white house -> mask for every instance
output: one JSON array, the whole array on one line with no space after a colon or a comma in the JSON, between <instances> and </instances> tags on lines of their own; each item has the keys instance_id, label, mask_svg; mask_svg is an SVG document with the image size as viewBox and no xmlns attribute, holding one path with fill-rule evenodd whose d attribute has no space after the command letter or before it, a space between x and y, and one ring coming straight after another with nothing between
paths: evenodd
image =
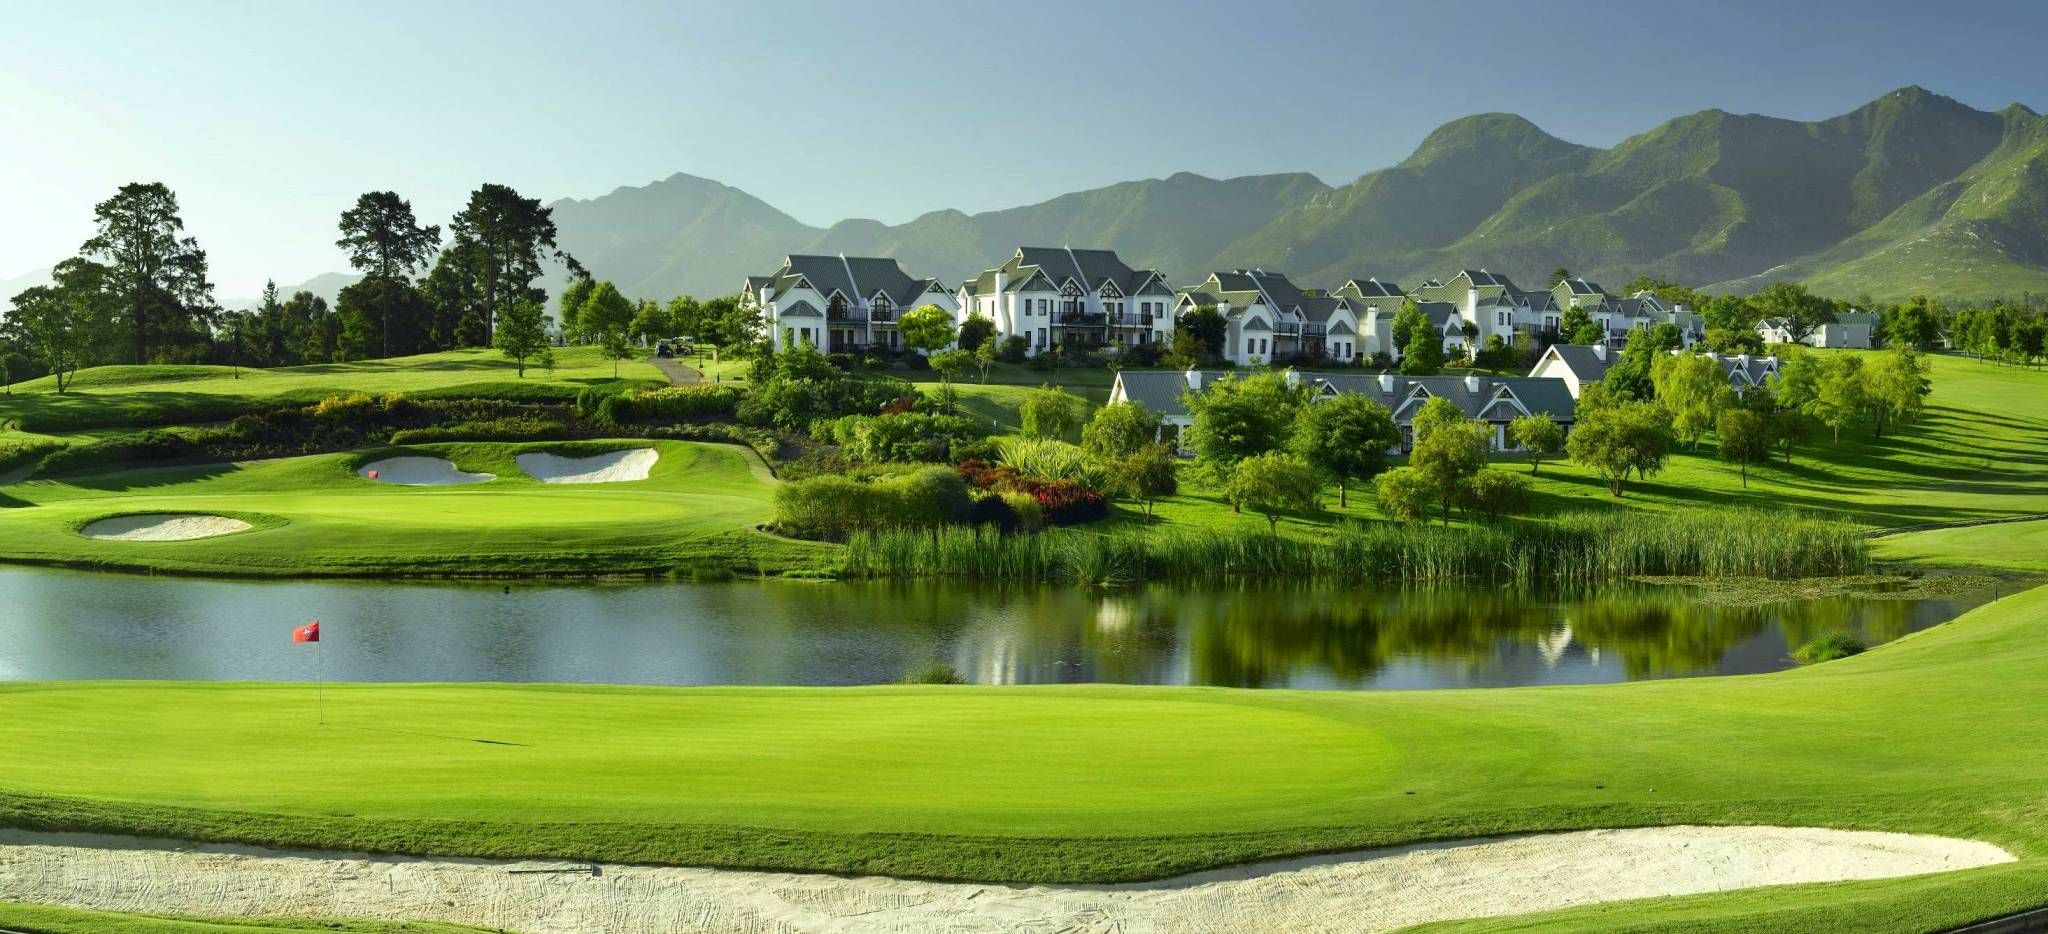
<instances>
[{"instance_id":1,"label":"white house","mask_svg":"<svg viewBox=\"0 0 2048 934\"><path fill-rule=\"evenodd\" d=\"M1384 322L1377 321L1378 303L1339 293L1326 294L1294 285L1284 273L1242 269L1213 273L1202 284L1180 291L1175 307L1175 319L1202 306L1213 306L1227 323L1222 356L1238 364L1264 363L1299 356L1328 358L1341 364L1368 357L1385 347L1378 336L1381 330L1390 331L1392 310L1398 310L1398 299Z\"/></svg>"},{"instance_id":2,"label":"white house","mask_svg":"<svg viewBox=\"0 0 2048 934\"><path fill-rule=\"evenodd\" d=\"M1879 319L1875 314L1853 309L1837 316L1836 321L1819 325L1802 340L1795 341L1793 329L1784 318L1763 318L1757 325L1757 334L1766 343L1802 343L1816 347L1868 349L1874 346L1874 332Z\"/></svg>"},{"instance_id":3,"label":"white house","mask_svg":"<svg viewBox=\"0 0 2048 934\"><path fill-rule=\"evenodd\" d=\"M902 313L923 304L936 305L959 319L959 305L936 279L915 279L904 273L895 259L813 255L790 255L773 275L747 277L741 301L761 313L774 348L778 351L804 343L829 352L860 353L871 349L900 350L903 346L897 325Z\"/></svg>"},{"instance_id":4,"label":"white house","mask_svg":"<svg viewBox=\"0 0 2048 934\"><path fill-rule=\"evenodd\" d=\"M1156 270L1133 270L1112 251L1055 247L1020 247L1006 263L962 284L957 293L957 307L992 319L999 337L1022 336L1027 340L1027 353L1034 354L1056 346L1079 348L1123 347L1170 341L1173 328L1171 309L1175 293Z\"/></svg>"}]
</instances>

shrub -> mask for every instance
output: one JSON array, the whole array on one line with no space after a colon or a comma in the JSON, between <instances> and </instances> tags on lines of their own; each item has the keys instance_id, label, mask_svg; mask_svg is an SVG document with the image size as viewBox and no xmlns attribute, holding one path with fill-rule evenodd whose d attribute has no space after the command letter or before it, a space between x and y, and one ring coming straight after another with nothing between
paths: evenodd
<instances>
[{"instance_id":1,"label":"shrub","mask_svg":"<svg viewBox=\"0 0 2048 934\"><path fill-rule=\"evenodd\" d=\"M1029 392L1020 406L1021 431L1026 437L1063 438L1079 428L1086 413L1086 401L1079 397L1050 386L1043 386ZM1042 355L1036 359L1046 359L1047 355Z\"/></svg>"},{"instance_id":2,"label":"shrub","mask_svg":"<svg viewBox=\"0 0 2048 934\"><path fill-rule=\"evenodd\" d=\"M36 463L52 453L64 447L63 443L55 441L37 440L33 441L16 441L0 442L0 474L8 473Z\"/></svg>"},{"instance_id":3,"label":"shrub","mask_svg":"<svg viewBox=\"0 0 2048 934\"><path fill-rule=\"evenodd\" d=\"M1101 467L1078 446L1052 438L1004 438L997 441L1003 464L1022 476L1044 481L1069 480L1079 481L1091 486L1100 486Z\"/></svg>"},{"instance_id":4,"label":"shrub","mask_svg":"<svg viewBox=\"0 0 2048 934\"><path fill-rule=\"evenodd\" d=\"M850 460L872 463L929 461L935 462L947 460L952 447L957 443L983 438L986 433L974 420L961 416L906 412L880 416L847 416L813 426L813 437L839 445Z\"/></svg>"},{"instance_id":5,"label":"shrub","mask_svg":"<svg viewBox=\"0 0 2048 934\"><path fill-rule=\"evenodd\" d=\"M367 416L376 405L376 400L364 393L359 392L344 396L327 397L314 406L312 413L317 419L345 422L360 420Z\"/></svg>"},{"instance_id":6,"label":"shrub","mask_svg":"<svg viewBox=\"0 0 2048 934\"><path fill-rule=\"evenodd\" d=\"M854 531L894 528L928 528L967 520L974 508L965 483L952 469L931 467L870 484L841 476L820 476L784 484L776 490L777 527L793 534L821 537L839 537Z\"/></svg>"},{"instance_id":7,"label":"shrub","mask_svg":"<svg viewBox=\"0 0 2048 934\"><path fill-rule=\"evenodd\" d=\"M1375 479L1378 506L1381 513L1389 519L1400 522L1417 522L1426 520L1437 501L1437 486L1413 468L1401 467L1383 473Z\"/></svg>"},{"instance_id":8,"label":"shrub","mask_svg":"<svg viewBox=\"0 0 2048 934\"><path fill-rule=\"evenodd\" d=\"M999 361L1012 364L1023 362L1026 358L1029 345L1027 339L1021 335L1011 335L1002 340L997 357Z\"/></svg>"},{"instance_id":9,"label":"shrub","mask_svg":"<svg viewBox=\"0 0 2048 934\"><path fill-rule=\"evenodd\" d=\"M453 422L442 425L400 430L392 433L390 443L394 445L411 445L444 442L559 440L569 437L568 425L560 421L533 416L515 416L504 418Z\"/></svg>"},{"instance_id":10,"label":"shrub","mask_svg":"<svg viewBox=\"0 0 2048 934\"><path fill-rule=\"evenodd\" d=\"M1013 521L1013 526L1016 530L1024 532L1035 532L1043 528L1045 521L1045 510L1037 498L1028 493L1011 491L997 494L998 500L1005 505Z\"/></svg>"},{"instance_id":11,"label":"shrub","mask_svg":"<svg viewBox=\"0 0 2048 934\"><path fill-rule=\"evenodd\" d=\"M634 401L634 411L638 418L674 421L710 418L726 418L734 415L745 393L740 387L724 384L703 383L669 387L641 393Z\"/></svg>"},{"instance_id":12,"label":"shrub","mask_svg":"<svg viewBox=\"0 0 2048 934\"><path fill-rule=\"evenodd\" d=\"M898 682L902 684L919 685L951 685L966 684L970 682L948 665L942 662L934 661L905 675Z\"/></svg>"},{"instance_id":13,"label":"shrub","mask_svg":"<svg viewBox=\"0 0 2048 934\"><path fill-rule=\"evenodd\" d=\"M1799 663L1808 665L1831 661L1859 654L1867 650L1863 642L1847 634L1838 632L1826 635L1807 642L1794 652L1794 657Z\"/></svg>"},{"instance_id":14,"label":"shrub","mask_svg":"<svg viewBox=\"0 0 2048 934\"><path fill-rule=\"evenodd\" d=\"M1502 470L1489 468L1481 470L1468 481L1466 492L1471 509L1489 521L1495 521L1505 515L1519 515L1528 509L1529 484L1522 476Z\"/></svg>"}]
</instances>

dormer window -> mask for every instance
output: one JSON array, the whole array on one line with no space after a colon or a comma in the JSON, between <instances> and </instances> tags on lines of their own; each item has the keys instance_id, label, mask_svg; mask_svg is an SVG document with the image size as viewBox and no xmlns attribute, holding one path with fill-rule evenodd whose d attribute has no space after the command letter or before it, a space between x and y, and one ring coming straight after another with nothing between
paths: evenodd
<instances>
[{"instance_id":1,"label":"dormer window","mask_svg":"<svg viewBox=\"0 0 2048 934\"><path fill-rule=\"evenodd\" d=\"M886 318L892 309L892 303L886 294L878 297L872 302L871 306L877 317Z\"/></svg>"}]
</instances>

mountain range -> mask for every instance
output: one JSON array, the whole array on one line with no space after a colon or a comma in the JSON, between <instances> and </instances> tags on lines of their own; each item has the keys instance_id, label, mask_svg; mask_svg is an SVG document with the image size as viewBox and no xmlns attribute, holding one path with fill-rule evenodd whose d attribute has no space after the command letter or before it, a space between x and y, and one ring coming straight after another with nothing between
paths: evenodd
<instances>
[{"instance_id":1,"label":"mountain range","mask_svg":"<svg viewBox=\"0 0 2048 934\"><path fill-rule=\"evenodd\" d=\"M898 257L910 273L956 282L999 262L1020 244L1113 247L1134 265L1162 269L1174 282L1195 282L1212 270L1258 266L1326 287L1367 275L1404 282L1483 267L1539 284L1558 265L1617 288L1640 273L1721 291L1749 291L1778 280L1799 280L1826 294L1891 300L1917 294L1979 299L2048 291L2048 119L2017 103L1994 114L1909 86L1835 118L1809 122L1712 110L1681 116L1604 150L1567 142L1510 113L1456 119L1428 135L1408 159L1335 188L1301 173L1214 179L1186 173L1068 194L1035 205L975 214L938 210L898 225L855 219L816 229L735 188L685 174L592 199L554 202L562 243L597 274L640 296L729 293L744 274L772 271L787 252Z\"/></svg>"},{"instance_id":2,"label":"mountain range","mask_svg":"<svg viewBox=\"0 0 2048 934\"><path fill-rule=\"evenodd\" d=\"M1407 159L1334 188L1306 172L1214 179L1186 172L1067 194L1037 204L972 214L940 209L896 225L855 218L816 228L737 188L685 174L591 198L553 201L560 245L634 298L729 294L746 275L772 272L790 252L895 257L913 276L934 276L951 285L999 263L1020 245L1112 247L1134 266L1159 268L1175 283L1195 283L1213 270L1255 267L1284 271L1304 285L1327 287L1368 275L1405 284L1481 267L1539 286L1560 265L1616 289L1640 273L1718 291L1748 292L1775 281L1797 280L1834 297L1894 300L1917 294L1976 300L2048 292L2048 119L2019 104L1988 113L1918 87L1906 87L1834 118L1810 122L1713 110L1681 116L1605 149L1570 143L1513 114L1482 114L1455 120L1430 133ZM326 297L355 277L328 273L310 285Z\"/></svg>"}]
</instances>

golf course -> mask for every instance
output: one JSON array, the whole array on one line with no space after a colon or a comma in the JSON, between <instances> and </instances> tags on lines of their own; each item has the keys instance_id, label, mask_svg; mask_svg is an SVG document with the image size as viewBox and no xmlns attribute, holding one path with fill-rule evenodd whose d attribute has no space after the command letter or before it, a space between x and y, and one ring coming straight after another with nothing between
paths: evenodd
<instances>
[{"instance_id":1,"label":"golf course","mask_svg":"<svg viewBox=\"0 0 2048 934\"><path fill-rule=\"evenodd\" d=\"M1931 835L1993 845L2013 861L1896 878L1800 884L1581 905L1517 918L1442 922L1433 929L1936 930L2037 906L2048 883L2048 721L2048 589L2004 590L1994 602L1849 658L1772 674L1497 690L1319 691L1113 685L899 685L844 688L78 680L0 684L0 827L331 852L594 862L1037 886L1134 884L1260 861L1526 834L1673 826L1822 828ZM548 441L433 441L224 462L33 471L0 487L0 561L65 568L241 578L556 577L821 578L841 569L841 545L772 535L778 465L743 445L625 435ZM1828 515L1874 530L2048 513L2043 373L1939 356L1926 416L1881 437L1814 438L1793 460L1753 468L1747 490L1711 452L1677 452L1665 471L1618 501L1577 464L1547 462L1535 473L1531 522L1567 512L1737 506ZM79 446L168 425L373 389L386 377L374 363L310 374L83 373L75 400L27 386L2 405L19 429L0 441ZM1871 539L1871 556L1886 567L1964 570L2026 585L2047 571L2048 521L1932 528ZM1125 503L1099 529L1185 528L1263 534L1266 523L1196 483L1158 502L1152 521ZM38 905L0 905L0 927L37 931L243 931L246 922L156 918ZM437 355L405 365L420 396L497 384L495 364ZM1378 521L1364 496L1347 508L1285 516L1281 537L1312 541L1346 520ZM559 404L610 373L568 364L521 387ZM967 393L967 406L999 426L1012 419L1025 387L999 384ZM432 932L454 928L306 918L283 928Z\"/></svg>"}]
</instances>

